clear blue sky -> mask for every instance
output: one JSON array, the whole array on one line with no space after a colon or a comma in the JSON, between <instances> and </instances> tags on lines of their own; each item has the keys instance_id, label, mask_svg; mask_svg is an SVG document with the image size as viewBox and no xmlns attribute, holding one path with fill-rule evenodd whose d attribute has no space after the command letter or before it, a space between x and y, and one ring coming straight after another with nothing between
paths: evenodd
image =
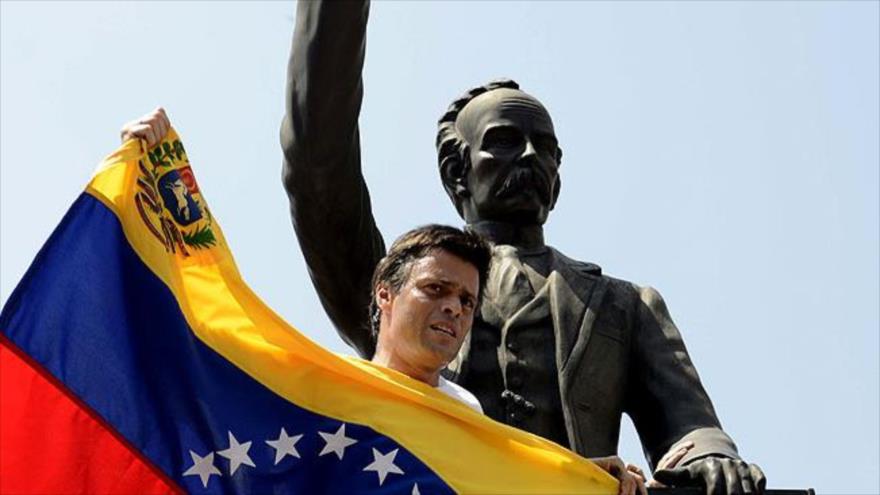
<instances>
[{"instance_id":1,"label":"clear blue sky","mask_svg":"<svg viewBox=\"0 0 880 495\"><path fill-rule=\"evenodd\" d=\"M436 121L451 100L470 87L500 76L515 78L551 110L564 153L562 196L546 227L548 242L572 257L600 264L608 274L655 287L664 295L725 426L745 457L763 466L773 487L814 487L821 493L880 493L878 447L878 269L878 163L880 65L877 2L573 2L507 3L497 2L380 2L373 5L369 31L362 129L364 167L379 225L388 240L414 225L432 222L461 224L440 187L433 144ZM221 223L244 276L259 295L291 323L328 348L346 353L317 302L292 230L281 184L278 126L283 110L285 70L295 9L293 2L18 3L0 3L0 301L4 302L46 238L86 182L98 161L117 146L120 124L164 104L186 144L201 187ZM645 465L631 427L625 427L621 456Z\"/></svg>"}]
</instances>

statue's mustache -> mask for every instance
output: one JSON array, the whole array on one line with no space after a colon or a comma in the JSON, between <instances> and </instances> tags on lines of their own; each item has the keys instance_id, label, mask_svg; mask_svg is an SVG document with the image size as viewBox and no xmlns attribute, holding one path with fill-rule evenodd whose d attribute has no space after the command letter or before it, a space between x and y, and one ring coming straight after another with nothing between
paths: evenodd
<instances>
[{"instance_id":1,"label":"statue's mustache","mask_svg":"<svg viewBox=\"0 0 880 495\"><path fill-rule=\"evenodd\" d=\"M549 179L532 167L518 167L513 169L496 192L495 196L499 198L507 198L528 190L530 189L535 191L543 202L549 202L551 193Z\"/></svg>"}]
</instances>

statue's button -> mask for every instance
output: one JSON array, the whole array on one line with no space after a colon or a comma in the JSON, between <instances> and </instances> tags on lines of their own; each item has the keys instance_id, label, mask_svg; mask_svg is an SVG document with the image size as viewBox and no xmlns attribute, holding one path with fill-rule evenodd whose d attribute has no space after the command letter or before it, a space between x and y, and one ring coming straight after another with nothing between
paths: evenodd
<instances>
[{"instance_id":1,"label":"statue's button","mask_svg":"<svg viewBox=\"0 0 880 495\"><path fill-rule=\"evenodd\" d=\"M519 351L520 347L519 345L516 341L510 340L508 340L506 345L508 350L515 353Z\"/></svg>"},{"instance_id":2,"label":"statue's button","mask_svg":"<svg viewBox=\"0 0 880 495\"><path fill-rule=\"evenodd\" d=\"M508 383L509 387L513 389L519 389L523 383L523 379L520 373L516 373L511 376Z\"/></svg>"},{"instance_id":3,"label":"statue's button","mask_svg":"<svg viewBox=\"0 0 880 495\"><path fill-rule=\"evenodd\" d=\"M508 415L508 420L510 424L514 425L518 425L522 419L522 418L521 414L516 411L511 411Z\"/></svg>"}]
</instances>

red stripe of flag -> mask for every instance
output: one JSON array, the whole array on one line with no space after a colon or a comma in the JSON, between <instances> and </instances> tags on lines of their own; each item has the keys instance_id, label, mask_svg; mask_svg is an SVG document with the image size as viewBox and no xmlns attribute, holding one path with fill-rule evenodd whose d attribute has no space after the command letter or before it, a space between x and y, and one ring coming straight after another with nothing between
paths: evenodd
<instances>
[{"instance_id":1,"label":"red stripe of flag","mask_svg":"<svg viewBox=\"0 0 880 495\"><path fill-rule=\"evenodd\" d=\"M65 387L17 349L4 336L0 336L0 457L0 493L85 493L144 494L181 492L180 488L143 457L121 437L68 391Z\"/></svg>"}]
</instances>

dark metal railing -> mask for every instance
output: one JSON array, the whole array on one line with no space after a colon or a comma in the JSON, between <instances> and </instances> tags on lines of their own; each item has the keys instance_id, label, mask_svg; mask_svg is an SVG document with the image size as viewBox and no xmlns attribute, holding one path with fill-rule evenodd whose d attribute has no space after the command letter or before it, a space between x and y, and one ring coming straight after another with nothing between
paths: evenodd
<instances>
[{"instance_id":1,"label":"dark metal railing","mask_svg":"<svg viewBox=\"0 0 880 495\"><path fill-rule=\"evenodd\" d=\"M677 488L649 488L648 491L649 495L703 495L703 490L699 488L685 487L679 487ZM810 488L806 489L768 489L763 493L766 495L816 495L814 489Z\"/></svg>"}]
</instances>

